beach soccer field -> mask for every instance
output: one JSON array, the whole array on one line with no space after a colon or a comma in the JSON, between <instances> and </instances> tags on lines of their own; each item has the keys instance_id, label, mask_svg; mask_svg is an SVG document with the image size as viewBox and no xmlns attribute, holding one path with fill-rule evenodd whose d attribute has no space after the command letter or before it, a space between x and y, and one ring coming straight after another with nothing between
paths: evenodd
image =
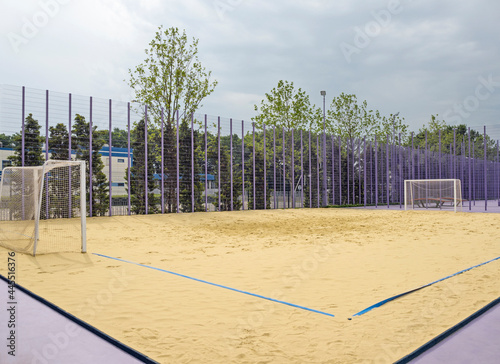
<instances>
[{"instance_id":1,"label":"beach soccer field","mask_svg":"<svg viewBox=\"0 0 500 364\"><path fill-rule=\"evenodd\" d=\"M497 214L455 213L444 211L384 211L356 209L293 209L278 210L106 217L87 219L87 253L64 253L33 256L16 254L16 281L24 287L128 346L161 363L391 363L406 355L500 296L500 227ZM0 247L0 274L7 275L8 250ZM373 305L433 282L432 284L370 309ZM41 334L40 345L51 340Z\"/></svg>"}]
</instances>

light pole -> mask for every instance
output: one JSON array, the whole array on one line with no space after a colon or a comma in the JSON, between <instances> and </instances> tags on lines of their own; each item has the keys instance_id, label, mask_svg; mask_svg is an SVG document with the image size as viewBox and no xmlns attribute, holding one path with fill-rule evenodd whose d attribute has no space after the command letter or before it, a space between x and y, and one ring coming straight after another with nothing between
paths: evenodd
<instances>
[{"instance_id":1,"label":"light pole","mask_svg":"<svg viewBox=\"0 0 500 364\"><path fill-rule=\"evenodd\" d=\"M320 91L320 93L323 97L323 146L322 150L323 168L323 195L322 204L324 207L327 206L328 202L327 187L327 176L326 149L326 120L325 103L326 91Z\"/></svg>"},{"instance_id":2,"label":"light pole","mask_svg":"<svg viewBox=\"0 0 500 364\"><path fill-rule=\"evenodd\" d=\"M399 115L399 112L398 112L394 114L393 117L393 139L392 137L393 141L393 145L394 145L395 139L395 117Z\"/></svg>"}]
</instances>

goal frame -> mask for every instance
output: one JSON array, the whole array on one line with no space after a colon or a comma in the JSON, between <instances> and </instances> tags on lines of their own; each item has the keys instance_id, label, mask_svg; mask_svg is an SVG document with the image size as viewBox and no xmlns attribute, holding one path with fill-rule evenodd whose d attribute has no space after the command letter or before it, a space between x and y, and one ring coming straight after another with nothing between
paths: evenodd
<instances>
[{"instance_id":1,"label":"goal frame","mask_svg":"<svg viewBox=\"0 0 500 364\"><path fill-rule=\"evenodd\" d=\"M412 183L418 182L419 183L427 183L431 182L435 183L444 182L453 183L453 196L452 200L445 198L440 201L437 201L436 204L441 209L445 202L452 202L454 209L455 214L459 205L461 210L461 207L463 202L462 198L461 181L460 179L417 179L413 180L404 180L404 198L405 210L408 210L408 206L413 210L415 205L415 200L413 194L413 187L408 192L408 187L412 185ZM431 198L431 200L436 200L435 198ZM407 200L410 196L410 201Z\"/></svg>"},{"instance_id":2,"label":"goal frame","mask_svg":"<svg viewBox=\"0 0 500 364\"><path fill-rule=\"evenodd\" d=\"M30 253L34 256L36 255L38 244L40 237L40 229L41 213L46 176L51 170L62 167L79 168L79 208L81 231L80 237L81 241L81 252L85 254L87 250L86 241L86 161L46 160L42 166L32 166L28 167L14 166L6 167L3 172L9 169L18 170L28 169L33 170L32 180L35 184L34 205L34 217L32 221L34 225L33 234L31 238L33 242L33 246L23 252ZM4 180L0 184L0 197L4 186ZM71 177L71 173L68 175Z\"/></svg>"}]
</instances>

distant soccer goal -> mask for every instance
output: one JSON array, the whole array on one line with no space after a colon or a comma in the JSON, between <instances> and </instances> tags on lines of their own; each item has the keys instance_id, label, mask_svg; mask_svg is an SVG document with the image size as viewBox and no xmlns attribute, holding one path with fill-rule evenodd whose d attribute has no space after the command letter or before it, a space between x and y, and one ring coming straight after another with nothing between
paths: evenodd
<instances>
[{"instance_id":1,"label":"distant soccer goal","mask_svg":"<svg viewBox=\"0 0 500 364\"><path fill-rule=\"evenodd\" d=\"M456 213L457 209L462 212L462 198L461 181L458 179L429 179L427 180L404 180L404 187L405 210L419 208L437 208L441 209L446 208L452 208Z\"/></svg>"},{"instance_id":2,"label":"distant soccer goal","mask_svg":"<svg viewBox=\"0 0 500 364\"><path fill-rule=\"evenodd\" d=\"M33 254L75 251L86 252L86 178L85 161L70 161L48 160L43 166L31 167L7 167L3 170L0 188L0 246L19 252Z\"/></svg>"}]
</instances>

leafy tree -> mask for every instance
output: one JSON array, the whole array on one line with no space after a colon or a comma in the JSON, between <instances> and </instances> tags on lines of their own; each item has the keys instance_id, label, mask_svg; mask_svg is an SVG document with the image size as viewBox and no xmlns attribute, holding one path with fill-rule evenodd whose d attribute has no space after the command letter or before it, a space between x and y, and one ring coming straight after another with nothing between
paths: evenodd
<instances>
[{"instance_id":1,"label":"leafy tree","mask_svg":"<svg viewBox=\"0 0 500 364\"><path fill-rule=\"evenodd\" d=\"M147 181L148 213L157 213L159 200L155 196L153 191L157 185L154 180L154 156L151 152L151 142L148 140L152 138L148 135L148 139L147 172L145 161L146 157L145 128L145 123L143 118L135 126L131 133L131 142L134 151L131 169L131 181L129 186L131 195L131 208L133 213L140 214L146 214L146 179ZM125 174L128 175L128 169Z\"/></svg>"},{"instance_id":2,"label":"leafy tree","mask_svg":"<svg viewBox=\"0 0 500 364\"><path fill-rule=\"evenodd\" d=\"M123 148L127 148L128 146L128 135L127 130L121 129L118 128L118 127L114 127L112 133L112 146L114 147Z\"/></svg>"},{"instance_id":3,"label":"leafy tree","mask_svg":"<svg viewBox=\"0 0 500 364\"><path fill-rule=\"evenodd\" d=\"M134 91L136 100L148 106L148 111L156 125L160 126L163 111L164 129L164 154L163 165L165 172L165 199L164 203L168 212L175 211L176 195L175 189L177 184L176 177L176 126L177 114L181 121L188 118L200 107L203 99L212 93L218 82L210 80L211 72L205 70L198 58L198 40L194 38L190 44L184 30L181 34L178 28L167 28L159 27L154 38L149 44L150 48L145 50L147 58L133 70L128 69L130 77L128 84ZM159 132L156 132L156 140L161 142ZM161 168L161 164L156 163L158 173Z\"/></svg>"},{"instance_id":4,"label":"leafy tree","mask_svg":"<svg viewBox=\"0 0 500 364\"><path fill-rule=\"evenodd\" d=\"M438 119L438 115L431 115L431 118L427 126L424 125L414 137L414 148L420 147L422 149L426 147L426 135L427 137L427 146L428 150L436 152L440 150L439 143L441 140L441 153L460 155L461 154L460 145L463 141L468 149L469 131L467 125L463 124L455 126L449 125L443 120ZM474 156L478 158L482 158L484 154L484 134L472 129L470 130L471 148L474 143ZM486 135L487 155L496 155L496 146L495 142L491 137ZM411 145L411 137L407 143ZM455 150L452 149L455 144Z\"/></svg>"},{"instance_id":5,"label":"leafy tree","mask_svg":"<svg viewBox=\"0 0 500 364\"><path fill-rule=\"evenodd\" d=\"M273 88L270 92L265 94L265 99L261 101L260 107L254 104L254 108L258 115L251 119L255 122L257 128L262 129L264 123L268 127L276 126L274 127L284 128L288 131L294 129L308 129L321 119L321 111L310 104L309 96L301 89L295 90L293 82L279 80L277 87Z\"/></svg>"},{"instance_id":6,"label":"leafy tree","mask_svg":"<svg viewBox=\"0 0 500 364\"><path fill-rule=\"evenodd\" d=\"M359 104L356 95L352 94L346 94L342 93L338 96L333 98L330 108L327 112L326 125L327 132L339 136L345 141L352 141L356 138L360 138L367 136L375 135L379 129L378 121L380 118L378 111L369 110L367 104L366 100Z\"/></svg>"},{"instance_id":7,"label":"leafy tree","mask_svg":"<svg viewBox=\"0 0 500 364\"><path fill-rule=\"evenodd\" d=\"M72 146L76 151L76 159L86 161L87 187L87 200L89 205L92 201L92 211L90 211L90 206L88 206L88 212L100 216L105 215L109 208L109 189L106 176L103 172L104 165L99 152L106 142L101 133L97 131L97 126L92 126L92 144L90 147L90 127L89 123L85 121L85 117L78 114L76 114L73 126L72 135ZM92 151L92 200L90 200L90 151Z\"/></svg>"},{"instance_id":8,"label":"leafy tree","mask_svg":"<svg viewBox=\"0 0 500 364\"><path fill-rule=\"evenodd\" d=\"M10 135L7 135L3 133L0 133L0 148L12 148L16 146L16 142L14 140L14 136Z\"/></svg>"},{"instance_id":9,"label":"leafy tree","mask_svg":"<svg viewBox=\"0 0 500 364\"><path fill-rule=\"evenodd\" d=\"M25 154L24 166L38 166L44 164L44 158L42 153L42 149L44 138L40 136L40 126L37 120L33 118L31 112L25 119L24 156ZM14 148L14 155L8 157L14 166L22 166L22 130L19 134L15 134L13 138L16 145Z\"/></svg>"},{"instance_id":10,"label":"leafy tree","mask_svg":"<svg viewBox=\"0 0 500 364\"><path fill-rule=\"evenodd\" d=\"M62 160L69 160L69 136L68 131L66 127L63 123L59 123L54 127L50 127L49 130L50 133L49 138L49 150L51 154L51 159Z\"/></svg>"}]
</instances>

